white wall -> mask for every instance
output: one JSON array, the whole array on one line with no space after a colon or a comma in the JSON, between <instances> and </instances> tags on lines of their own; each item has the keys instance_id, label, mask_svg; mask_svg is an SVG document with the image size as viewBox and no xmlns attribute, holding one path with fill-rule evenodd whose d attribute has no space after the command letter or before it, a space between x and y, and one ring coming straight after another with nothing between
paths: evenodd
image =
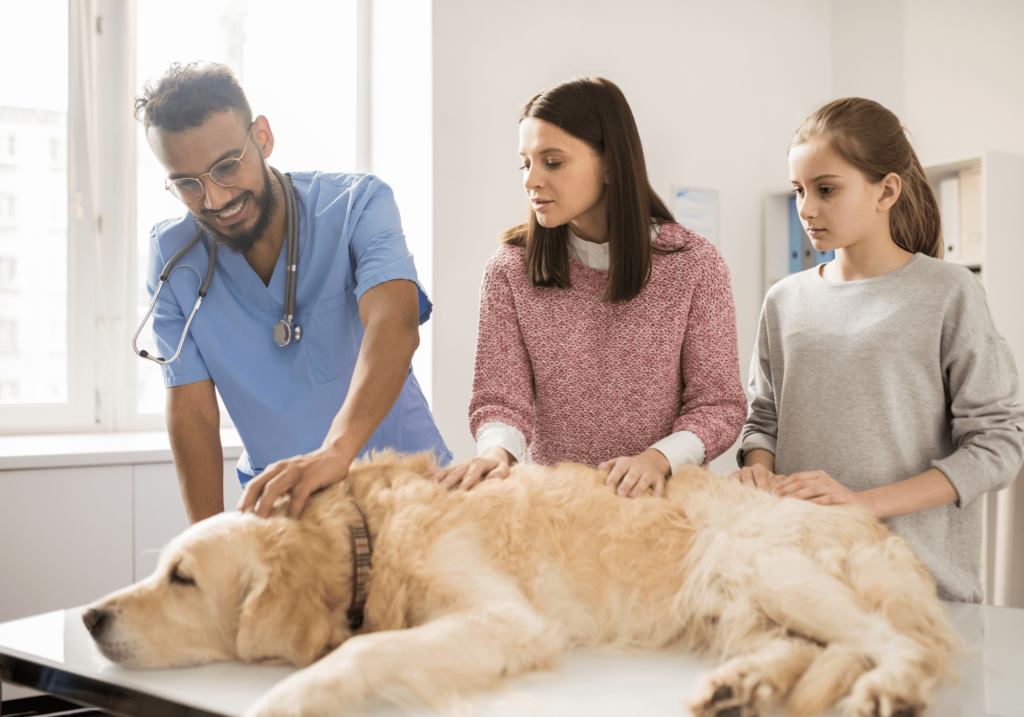
<instances>
[{"instance_id":1,"label":"white wall","mask_svg":"<svg viewBox=\"0 0 1024 717\"><path fill-rule=\"evenodd\" d=\"M535 92L574 75L602 75L619 84L631 104L641 133L653 186L666 198L672 183L720 190L721 249L730 267L737 306L740 362L745 379L761 302L761 210L764 193L789 189L785 155L790 135L805 116L831 96L831 5L810 0L679 2L574 0L483 3L472 0L434 0L433 30L434 66L434 413L440 429L459 460L474 453L467 412L471 388L480 277L500 231L525 219L527 209L518 171L516 108Z\"/></svg>"},{"instance_id":2,"label":"white wall","mask_svg":"<svg viewBox=\"0 0 1024 717\"><path fill-rule=\"evenodd\" d=\"M431 41L431 5L425 0L371 0L371 52L370 141L369 160L371 171L385 180L392 187L400 211L407 244L415 259L419 279L430 297L434 297L433 280L432 230L433 226L431 90L432 86ZM420 345L413 360L413 367L428 402L432 399L432 321L420 327Z\"/></svg>"},{"instance_id":3,"label":"white wall","mask_svg":"<svg viewBox=\"0 0 1024 717\"><path fill-rule=\"evenodd\" d=\"M905 17L904 23L905 111L901 118L914 136L922 162L932 164L967 156L976 156L986 149L1024 154L1024 3L1017 0L903 0Z\"/></svg>"},{"instance_id":4,"label":"white wall","mask_svg":"<svg viewBox=\"0 0 1024 717\"><path fill-rule=\"evenodd\" d=\"M860 0L856 2L832 1L832 98L851 97L864 97L877 101L901 117L904 113L905 77L905 55L904 51L905 17L903 0Z\"/></svg>"},{"instance_id":5,"label":"white wall","mask_svg":"<svg viewBox=\"0 0 1024 717\"><path fill-rule=\"evenodd\" d=\"M927 165L981 154L985 149L1024 153L1024 3L1012 0L864 0L854 3L832 0L833 96L863 96L875 99L894 111L911 133L922 162Z\"/></svg>"}]
</instances>

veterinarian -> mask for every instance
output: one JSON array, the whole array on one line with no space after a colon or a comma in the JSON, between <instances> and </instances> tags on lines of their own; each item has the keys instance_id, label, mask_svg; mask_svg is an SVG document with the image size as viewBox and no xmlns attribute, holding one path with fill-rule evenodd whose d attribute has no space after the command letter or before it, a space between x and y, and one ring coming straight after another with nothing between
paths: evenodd
<instances>
[{"instance_id":1,"label":"veterinarian","mask_svg":"<svg viewBox=\"0 0 1024 717\"><path fill-rule=\"evenodd\" d=\"M683 465L707 463L730 447L737 438L747 407L739 375L735 315L728 268L712 243L676 223L649 183L641 142L630 107L617 85L598 77L563 82L534 95L519 112L522 183L533 208L528 222L505 231L501 246L487 264L482 284L475 372L469 415L479 457L433 475L447 487L469 488L483 478L507 477L512 463L574 461L600 468L621 496L637 497L649 490L661 496L667 476Z\"/></svg>"},{"instance_id":2,"label":"veterinarian","mask_svg":"<svg viewBox=\"0 0 1024 717\"><path fill-rule=\"evenodd\" d=\"M402 452L434 451L443 464L452 457L437 430L410 363L419 341L418 328L431 314L431 304L417 280L413 258L406 246L392 190L373 175L305 173L282 175L267 164L276 143L266 116L253 117L244 92L229 69L221 65L175 65L136 100L136 114L143 119L150 148L167 171L167 188L190 211L154 226L151 235L148 289L155 298L151 314L159 357L140 353L161 363L167 392L166 421L187 515L194 522L224 510L218 391L245 445L236 470L246 490L239 507L266 515L277 496L292 494L291 514L297 516L310 492L343 479L352 460L371 448L393 447Z\"/></svg>"},{"instance_id":3,"label":"veterinarian","mask_svg":"<svg viewBox=\"0 0 1024 717\"><path fill-rule=\"evenodd\" d=\"M993 325L981 284L966 267L943 261L939 208L927 177L895 114L873 101L853 97L829 103L810 116L797 131L789 148L789 166L801 220L817 251L835 251L835 260L785 279L771 288L764 302L750 373L752 400L739 455L742 468L734 477L775 493L825 505L858 503L900 533L929 567L943 599L979 603L983 597L979 566L982 531L982 495L1009 486L1024 461L1017 373L1009 346Z\"/></svg>"}]
</instances>

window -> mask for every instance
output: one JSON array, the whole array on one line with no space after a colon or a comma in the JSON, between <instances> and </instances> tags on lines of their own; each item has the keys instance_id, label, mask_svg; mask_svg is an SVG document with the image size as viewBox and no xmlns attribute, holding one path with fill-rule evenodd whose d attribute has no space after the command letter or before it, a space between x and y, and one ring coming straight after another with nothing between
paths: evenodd
<instances>
[{"instance_id":1,"label":"window","mask_svg":"<svg viewBox=\"0 0 1024 717\"><path fill-rule=\"evenodd\" d=\"M69 110L69 51L68 18L70 4L65 0L38 0L4 6L4 22L19 29L0 43L0 66L9 68L24 67L24 57L32 57L32 71L6 71L0 92L0 154L18 158L0 171L0 286L3 290L0 323L0 429L21 431L48 425L63 428L89 419L91 413L88 401L89 385L70 393L67 330L70 309L67 263L69 259L69 235L67 223L68 175L64 169L54 170L55 152L65 152ZM65 334L57 337L52 327L59 327ZM88 290L81 282L77 288L82 293Z\"/></svg>"},{"instance_id":2,"label":"window","mask_svg":"<svg viewBox=\"0 0 1024 717\"><path fill-rule=\"evenodd\" d=\"M0 220L6 220L9 222L13 221L16 217L15 211L16 205L16 196L12 193L0 193Z\"/></svg>"},{"instance_id":3,"label":"window","mask_svg":"<svg viewBox=\"0 0 1024 717\"><path fill-rule=\"evenodd\" d=\"M18 327L16 320L6 319L0 319L0 354L8 354L17 353L18 349L17 332Z\"/></svg>"},{"instance_id":4,"label":"window","mask_svg":"<svg viewBox=\"0 0 1024 717\"><path fill-rule=\"evenodd\" d=\"M14 381L0 381L0 402L11 403L16 402L20 395L18 383Z\"/></svg>"},{"instance_id":5,"label":"window","mask_svg":"<svg viewBox=\"0 0 1024 717\"><path fill-rule=\"evenodd\" d=\"M159 78L172 62L217 61L229 65L239 77L255 113L268 116L277 140L271 164L283 171L315 169L332 172L368 171L368 112L369 62L357 63L357 40L357 5L365 11L369 0L343 0L317 4L315 23L308 13L281 13L277 0L179 0L174 3L86 3L75 0L35 0L4 5L4 25L20 29L0 43L0 67L22 67L26 56L33 57L32 72L6 72L0 94L0 432L162 429L165 392L159 367L135 357L130 341L150 301L145 289L150 229L158 221L181 215L187 209L164 190L165 170L155 161L139 124L123 110L146 81ZM362 150L357 167L357 111L364 111ZM139 345L153 347L148 330L143 331ZM82 17L98 8L105 17Z\"/></svg>"},{"instance_id":6,"label":"window","mask_svg":"<svg viewBox=\"0 0 1024 717\"><path fill-rule=\"evenodd\" d=\"M316 169L327 171L355 171L356 159L356 1L348 0L317 5L315 24L296 15L294 22L283 22L279 4L270 0L178 0L171 11L162 3L137 3L137 80L139 87L162 76L173 62L216 61L231 67L245 91L254 115L266 115L277 140L271 163L282 171ZM146 278L151 227L159 221L184 214L186 207L164 190L166 173L149 148L141 123L137 123L137 190L136 319L141 322L149 306ZM141 415L162 414L166 398L159 366L139 359L135 365L137 393L136 411ZM324 73L281 62L283 57L301 57L310 46L331 47L330 92L324 92ZM310 118L329 118L333 129L327 142L323 134L308 132ZM140 345L153 345L149 329L140 336ZM202 15L212 21L196 24L193 18Z\"/></svg>"},{"instance_id":7,"label":"window","mask_svg":"<svg viewBox=\"0 0 1024 717\"><path fill-rule=\"evenodd\" d=\"M64 323L56 321L51 321L48 326L47 349L51 354L56 354L61 355L66 354L66 345L67 329Z\"/></svg>"},{"instance_id":8,"label":"window","mask_svg":"<svg viewBox=\"0 0 1024 717\"><path fill-rule=\"evenodd\" d=\"M17 262L14 257L4 257L0 256L0 284L10 284L15 282L16 278L16 272Z\"/></svg>"}]
</instances>

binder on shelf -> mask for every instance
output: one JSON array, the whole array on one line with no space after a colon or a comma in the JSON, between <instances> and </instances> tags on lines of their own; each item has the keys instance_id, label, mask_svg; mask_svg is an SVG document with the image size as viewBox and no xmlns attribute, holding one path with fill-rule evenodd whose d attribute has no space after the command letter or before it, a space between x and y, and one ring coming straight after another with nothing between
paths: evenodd
<instances>
[{"instance_id":1,"label":"binder on shelf","mask_svg":"<svg viewBox=\"0 0 1024 717\"><path fill-rule=\"evenodd\" d=\"M803 241L802 236L804 232L800 222L795 197L791 196L789 200L788 220L789 232L788 254L789 260L789 274L801 272L803 268L803 262L802 258L803 250Z\"/></svg>"},{"instance_id":2,"label":"binder on shelf","mask_svg":"<svg viewBox=\"0 0 1024 717\"><path fill-rule=\"evenodd\" d=\"M983 245L981 207L981 169L961 170L959 177L960 253L960 262L969 265L980 265L983 257Z\"/></svg>"},{"instance_id":3,"label":"binder on shelf","mask_svg":"<svg viewBox=\"0 0 1024 717\"><path fill-rule=\"evenodd\" d=\"M958 175L941 180L939 184L939 197L942 233L944 248L944 258L950 261L961 262L960 217L960 180Z\"/></svg>"},{"instance_id":4,"label":"binder on shelf","mask_svg":"<svg viewBox=\"0 0 1024 717\"><path fill-rule=\"evenodd\" d=\"M795 196L791 196L789 200L789 274L796 273L813 267L823 262L817 258L816 254L828 254L829 252L820 253L815 251L809 237L804 230L797 209Z\"/></svg>"}]
</instances>

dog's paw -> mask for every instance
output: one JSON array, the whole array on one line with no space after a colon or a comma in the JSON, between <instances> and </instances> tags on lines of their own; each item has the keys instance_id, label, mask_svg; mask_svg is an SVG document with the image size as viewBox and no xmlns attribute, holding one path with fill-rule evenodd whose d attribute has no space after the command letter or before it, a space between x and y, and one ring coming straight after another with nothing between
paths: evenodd
<instances>
[{"instance_id":1,"label":"dog's paw","mask_svg":"<svg viewBox=\"0 0 1024 717\"><path fill-rule=\"evenodd\" d=\"M245 713L245 717L338 717L363 700L358 690L353 690L351 684L347 685L334 679L329 673L325 674L314 665L291 675L276 685L264 695Z\"/></svg>"},{"instance_id":2,"label":"dog's paw","mask_svg":"<svg viewBox=\"0 0 1024 717\"><path fill-rule=\"evenodd\" d=\"M745 668L740 661L731 661L713 672L703 675L698 681L698 685L694 695L689 704L691 713L696 717L756 717L766 708L774 695L774 689L763 679L759 672Z\"/></svg>"},{"instance_id":3,"label":"dog's paw","mask_svg":"<svg viewBox=\"0 0 1024 717\"><path fill-rule=\"evenodd\" d=\"M864 674L854 685L849 696L842 705L842 711L851 717L919 717L926 712L929 702L928 695L933 681L910 675L903 672L875 669Z\"/></svg>"}]
</instances>

